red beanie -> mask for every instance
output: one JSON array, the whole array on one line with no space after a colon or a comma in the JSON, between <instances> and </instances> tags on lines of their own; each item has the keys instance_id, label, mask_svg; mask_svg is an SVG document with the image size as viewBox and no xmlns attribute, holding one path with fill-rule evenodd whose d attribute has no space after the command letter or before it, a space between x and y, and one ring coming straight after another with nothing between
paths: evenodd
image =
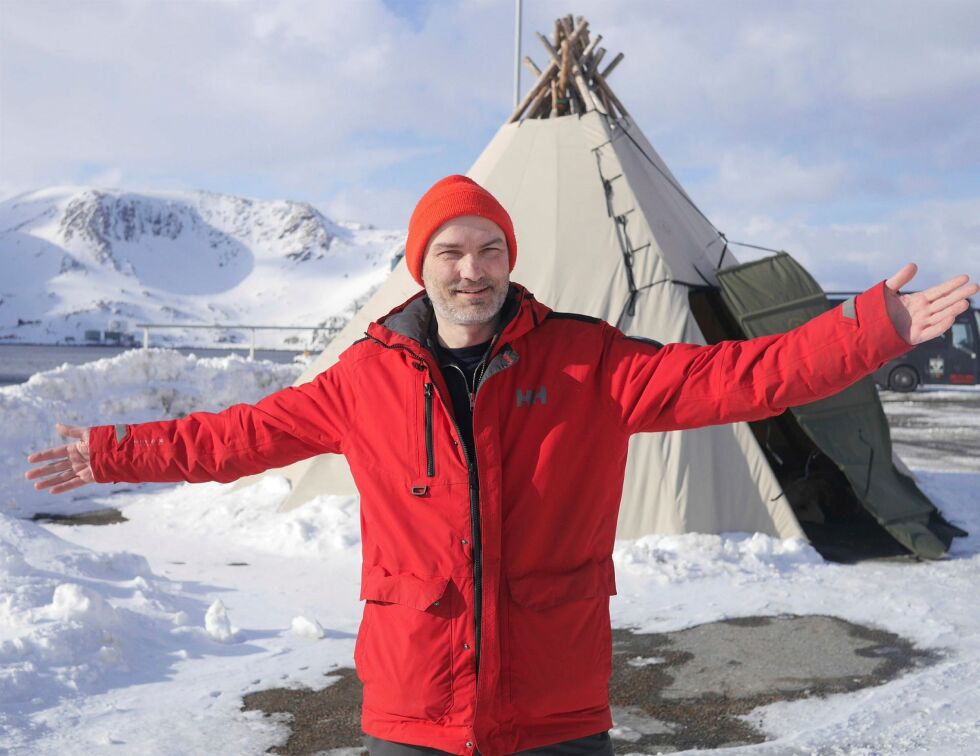
<instances>
[{"instance_id":1,"label":"red beanie","mask_svg":"<svg viewBox=\"0 0 980 756\"><path fill-rule=\"evenodd\" d=\"M405 257L408 268L412 276L420 285L424 285L421 274L424 254L431 236L446 222L462 216L477 216L485 218L499 226L504 233L509 253L509 266L512 271L516 262L516 240L511 219L506 211L492 194L464 175L451 175L440 180L426 192L415 207L409 223Z\"/></svg>"}]
</instances>

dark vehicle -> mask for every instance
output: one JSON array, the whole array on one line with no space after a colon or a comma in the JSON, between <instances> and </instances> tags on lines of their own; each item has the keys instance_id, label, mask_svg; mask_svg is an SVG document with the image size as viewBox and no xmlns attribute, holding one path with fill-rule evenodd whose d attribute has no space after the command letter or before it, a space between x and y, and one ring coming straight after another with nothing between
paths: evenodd
<instances>
[{"instance_id":1,"label":"dark vehicle","mask_svg":"<svg viewBox=\"0 0 980 756\"><path fill-rule=\"evenodd\" d=\"M972 307L957 317L951 329L942 336L922 344L901 357L886 364L873 374L874 380L882 387L901 392L914 391L919 385L932 384L974 385L980 382L980 310ZM827 295L832 306L844 301L852 294L835 292Z\"/></svg>"}]
</instances>

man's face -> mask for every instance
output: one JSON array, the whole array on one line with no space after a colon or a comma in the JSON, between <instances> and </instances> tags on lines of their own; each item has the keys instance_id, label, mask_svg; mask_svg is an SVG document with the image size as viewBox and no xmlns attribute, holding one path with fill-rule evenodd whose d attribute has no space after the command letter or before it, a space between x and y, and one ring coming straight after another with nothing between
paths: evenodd
<instances>
[{"instance_id":1,"label":"man's face","mask_svg":"<svg viewBox=\"0 0 980 756\"><path fill-rule=\"evenodd\" d=\"M459 325L477 325L491 322L502 308L509 286L509 257L504 233L494 222L478 216L463 216L447 222L430 239L423 259L422 276L426 291L440 320Z\"/></svg>"}]
</instances>

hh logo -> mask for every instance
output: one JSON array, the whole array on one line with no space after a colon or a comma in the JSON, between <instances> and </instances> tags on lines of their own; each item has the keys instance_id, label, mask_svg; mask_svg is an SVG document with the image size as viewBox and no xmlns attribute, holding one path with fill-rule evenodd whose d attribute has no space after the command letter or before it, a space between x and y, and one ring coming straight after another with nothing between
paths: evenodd
<instances>
[{"instance_id":1,"label":"hh logo","mask_svg":"<svg viewBox=\"0 0 980 756\"><path fill-rule=\"evenodd\" d=\"M547 403L547 389L543 386L534 391L533 389L522 390L516 389L516 406L519 408L526 406L530 406L534 404L541 404L543 405Z\"/></svg>"}]
</instances>

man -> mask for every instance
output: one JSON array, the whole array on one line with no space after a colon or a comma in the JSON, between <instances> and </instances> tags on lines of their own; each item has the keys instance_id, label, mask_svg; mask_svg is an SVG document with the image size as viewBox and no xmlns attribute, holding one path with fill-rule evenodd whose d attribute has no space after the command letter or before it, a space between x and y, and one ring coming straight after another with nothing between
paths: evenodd
<instances>
[{"instance_id":1,"label":"man","mask_svg":"<svg viewBox=\"0 0 980 756\"><path fill-rule=\"evenodd\" d=\"M175 422L59 429L78 441L30 456L29 462L49 462L27 474L56 493L94 481L227 481L326 452L346 454L361 496L364 614L354 654L364 684L363 727L371 754L450 753L610 753L608 683L611 666L609 596L616 593L611 556L630 434L760 419L835 393L920 342L944 332L978 289L964 275L916 295L898 295L916 269L908 264L892 278L787 334L705 347L634 339L593 318L553 312L508 278L518 253L511 220L494 197L464 176L450 176L434 185L420 201L411 218L406 249L407 267L425 290L377 322L328 369L310 383L275 393L252 406L237 405L218 414L196 413Z\"/></svg>"}]
</instances>

